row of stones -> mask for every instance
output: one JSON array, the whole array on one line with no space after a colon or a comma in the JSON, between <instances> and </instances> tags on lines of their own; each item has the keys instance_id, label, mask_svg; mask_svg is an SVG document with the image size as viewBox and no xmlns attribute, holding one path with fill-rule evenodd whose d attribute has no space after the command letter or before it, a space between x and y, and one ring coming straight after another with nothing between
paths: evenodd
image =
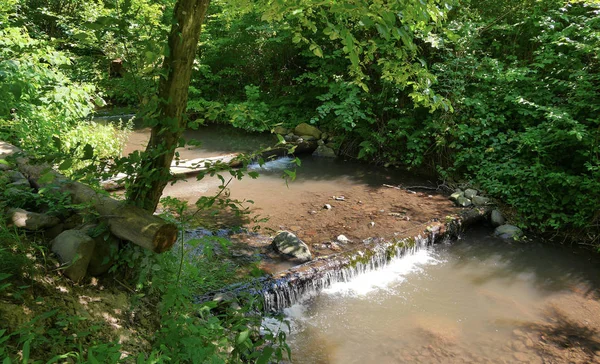
<instances>
[{"instance_id":1,"label":"row of stones","mask_svg":"<svg viewBox=\"0 0 600 364\"><path fill-rule=\"evenodd\" d=\"M330 136L326 133L321 132L317 127L305 123L301 123L292 130L281 126L274 127L274 132L282 136L286 142L298 143L307 142L312 142L317 141L317 147L313 154L315 156L322 157L335 158L336 156L333 143L329 142Z\"/></svg>"},{"instance_id":2,"label":"row of stones","mask_svg":"<svg viewBox=\"0 0 600 364\"><path fill-rule=\"evenodd\" d=\"M523 237L524 234L522 230L516 226L508 224L502 214L498 209L493 209L490 218L492 224L495 228L494 235L501 238L508 239L517 240ZM472 206L481 207L490 205L491 201L489 198L479 195L479 191L470 188L464 190L458 189L449 197L457 206L464 207L468 207Z\"/></svg>"}]
</instances>

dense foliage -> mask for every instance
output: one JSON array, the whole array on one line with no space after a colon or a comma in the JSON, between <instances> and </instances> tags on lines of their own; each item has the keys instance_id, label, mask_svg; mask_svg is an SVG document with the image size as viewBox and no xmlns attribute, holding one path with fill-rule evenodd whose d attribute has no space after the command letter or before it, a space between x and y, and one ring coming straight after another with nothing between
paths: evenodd
<instances>
[{"instance_id":1,"label":"dense foliage","mask_svg":"<svg viewBox=\"0 0 600 364\"><path fill-rule=\"evenodd\" d=\"M515 223L541 232L568 232L584 243L600 245L600 8L598 1L532 0L317 1L313 0L275 1L213 0L193 67L188 107L191 128L206 122L228 123L250 131L270 131L276 126L293 127L305 121L316 125L330 135L329 142L341 155L387 166L433 169L446 183L474 185L503 204ZM165 76L161 63L169 51L166 45L176 0L0 0L0 137L39 155L63 158L58 167L66 170L96 161L120 166L130 173L148 157L137 153L128 160L119 158L128 126L99 125L90 121L93 111L105 105L131 107L152 124L160 101L156 95L160 78ZM270 354L284 355L282 338L274 338L264 357L254 347L266 344L255 331L243 329L258 323L230 312L224 314L189 304L193 293L181 281L201 280L197 266L187 266L183 279L179 267L188 261L171 257L155 262L133 251L121 263L144 261L142 273L154 274L155 281L177 281L160 292L162 317L170 316L156 337L157 350L148 357L177 361L210 360L267 360ZM209 258L198 267L212 271L202 289L231 279ZM40 201L25 196L16 205L47 204L62 205L57 199ZM11 251L27 254L18 244L0 246L2 261ZM16 348L22 351L31 333L26 327ZM0 233L17 241L13 234L0 225ZM103 353L114 354L115 347L101 347ZM11 342L0 329L0 343ZM7 289L0 274L0 291ZM250 302L244 313L257 308ZM192 347L206 349L194 354Z\"/></svg>"},{"instance_id":2,"label":"dense foliage","mask_svg":"<svg viewBox=\"0 0 600 364\"><path fill-rule=\"evenodd\" d=\"M599 224L600 182L599 173L600 137L598 63L600 8L597 3L549 1L462 1L451 6L431 3L418 14L428 14L415 23L405 11L400 24L381 9L394 10L378 2L363 7L353 4L310 6L310 2L300 2L284 17L272 17L255 8L233 18L231 9L222 4L208 23L190 108L203 118L232 123L237 126L263 131L279 124L292 126L309 120L332 134L341 153L378 163L434 167L444 180L473 184L510 206L515 213L516 223L538 230L575 229L588 233L579 238L594 240Z\"/></svg>"},{"instance_id":3,"label":"dense foliage","mask_svg":"<svg viewBox=\"0 0 600 364\"><path fill-rule=\"evenodd\" d=\"M213 0L201 44L190 91L189 112L198 122L222 122L250 130L267 131L277 125L292 126L308 121L332 134L331 142L343 154L382 164L434 167L445 180L472 183L513 208L521 225L543 230L598 228L599 174L598 88L599 8L595 2L535 1L422 2L409 6L401 2L315 2L308 0L272 3ZM135 106L145 105L151 114L173 2L141 0L93 3L52 1L43 6L34 1L21 3L15 0L4 3L7 19L2 24L2 100L2 129L26 147L51 148L53 135L63 134L92 111L92 101ZM107 138L99 138L93 149L101 151ZM104 147L103 157L114 155L114 147ZM74 137L67 145L78 145Z\"/></svg>"}]
</instances>

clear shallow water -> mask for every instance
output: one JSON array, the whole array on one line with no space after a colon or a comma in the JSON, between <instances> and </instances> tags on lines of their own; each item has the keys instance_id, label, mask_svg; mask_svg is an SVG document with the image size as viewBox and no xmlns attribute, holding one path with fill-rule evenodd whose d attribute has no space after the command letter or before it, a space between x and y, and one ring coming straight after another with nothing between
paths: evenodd
<instances>
[{"instance_id":1,"label":"clear shallow water","mask_svg":"<svg viewBox=\"0 0 600 364\"><path fill-rule=\"evenodd\" d=\"M489 237L486 229L468 234L464 239L449 245L439 245L396 260L383 270L366 274L350 282L336 284L303 304L286 309L285 313L292 324L290 341L296 363L387 363L410 362L541 362L546 355L540 352L540 333L532 328L555 320L555 307L572 307L573 321L586 320L587 312L575 312L586 296L598 291L600 284L600 261L590 261L588 254L575 254L563 248L536 245L511 244Z\"/></svg>"}]
</instances>

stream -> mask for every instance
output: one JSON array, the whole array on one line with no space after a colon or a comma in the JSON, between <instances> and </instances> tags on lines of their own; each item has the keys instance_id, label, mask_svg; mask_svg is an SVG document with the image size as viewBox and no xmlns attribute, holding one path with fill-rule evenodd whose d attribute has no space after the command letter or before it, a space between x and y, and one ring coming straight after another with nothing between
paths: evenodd
<instances>
[{"instance_id":1,"label":"stream","mask_svg":"<svg viewBox=\"0 0 600 364\"><path fill-rule=\"evenodd\" d=\"M533 243L526 244L510 243L490 236L491 230L480 228L469 232L460 241L427 247L393 261L385 268L364 274L348 282L337 283L317 295L284 310L292 328L289 341L296 363L396 363L407 362L461 363L564 362L592 362L600 360L600 344L598 330L600 322L600 305L595 298L600 290L600 259L584 252ZM553 351L553 344L576 348L568 357Z\"/></svg>"},{"instance_id":2,"label":"stream","mask_svg":"<svg viewBox=\"0 0 600 364\"><path fill-rule=\"evenodd\" d=\"M293 363L474 363L553 362L600 363L600 258L575 249L531 243L511 243L491 237L490 228L479 228L468 232L461 240L422 248L393 261L384 268L360 275L347 282L335 283L320 293L283 310L291 325L288 341L294 353ZM432 216L441 219L457 211L445 196L425 193L401 195L397 191L381 188L382 184L432 185L425 177L399 170L378 168L347 161L304 156L295 181L287 183L281 178L283 169L291 167L291 158L281 158L263 166L253 165L262 175L257 179L234 180L230 186L231 197L243 200L252 199L252 213L271 218L265 226L272 231L283 229L292 231L313 247L342 233L356 241L371 236L390 237L385 234L422 228ZM210 157L236 152L248 152L274 144L276 139L270 134L251 134L222 125L211 125L186 133L186 137L200 139L202 146L178 149L183 159ZM166 188L163 194L194 202L201 196L216 193L221 182L215 178L206 178L200 181L190 178ZM125 152L143 148L149 136L149 129L137 129L131 136ZM263 325L274 330L282 327L277 320L266 318ZM269 271L274 272L289 268L290 264L277 263ZM399 211L408 218L399 219L388 216L388 211ZM323 203L333 204L332 213L322 209ZM346 196L345 202L332 201L332 196Z\"/></svg>"}]
</instances>

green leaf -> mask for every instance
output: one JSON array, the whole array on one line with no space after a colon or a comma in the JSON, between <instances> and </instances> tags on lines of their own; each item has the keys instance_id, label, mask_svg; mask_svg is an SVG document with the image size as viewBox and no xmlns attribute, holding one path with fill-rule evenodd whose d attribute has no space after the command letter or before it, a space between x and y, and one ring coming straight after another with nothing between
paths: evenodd
<instances>
[{"instance_id":1,"label":"green leaf","mask_svg":"<svg viewBox=\"0 0 600 364\"><path fill-rule=\"evenodd\" d=\"M52 183L56 177L56 176L51 170L47 170L47 171L43 173L37 181L40 185Z\"/></svg>"},{"instance_id":2,"label":"green leaf","mask_svg":"<svg viewBox=\"0 0 600 364\"><path fill-rule=\"evenodd\" d=\"M264 348L260 357L258 358L256 363L259 364L267 364L272 355L274 351L274 350L271 346L267 346L269 347Z\"/></svg>"},{"instance_id":3,"label":"green leaf","mask_svg":"<svg viewBox=\"0 0 600 364\"><path fill-rule=\"evenodd\" d=\"M323 58L323 52L320 46L317 45L313 50L313 52L317 57L322 58Z\"/></svg>"},{"instance_id":4,"label":"green leaf","mask_svg":"<svg viewBox=\"0 0 600 364\"><path fill-rule=\"evenodd\" d=\"M241 332L240 332L238 336L236 342L238 346L247 340L249 336L249 330L245 330Z\"/></svg>"},{"instance_id":5,"label":"green leaf","mask_svg":"<svg viewBox=\"0 0 600 364\"><path fill-rule=\"evenodd\" d=\"M84 149L84 154L82 158L84 160L88 160L93 158L94 154L94 149L90 144L86 144L83 149Z\"/></svg>"},{"instance_id":6,"label":"green leaf","mask_svg":"<svg viewBox=\"0 0 600 364\"><path fill-rule=\"evenodd\" d=\"M370 18L366 16L363 16L360 21L366 26L369 27L373 26L375 24L374 21Z\"/></svg>"},{"instance_id":7,"label":"green leaf","mask_svg":"<svg viewBox=\"0 0 600 364\"><path fill-rule=\"evenodd\" d=\"M54 135L53 137L52 135L52 140L55 147L55 148L59 150L62 149L62 142L60 138L59 137Z\"/></svg>"},{"instance_id":8,"label":"green leaf","mask_svg":"<svg viewBox=\"0 0 600 364\"><path fill-rule=\"evenodd\" d=\"M66 170L70 168L73 164L73 160L71 159L67 159L60 164L59 169L60 170Z\"/></svg>"}]
</instances>

